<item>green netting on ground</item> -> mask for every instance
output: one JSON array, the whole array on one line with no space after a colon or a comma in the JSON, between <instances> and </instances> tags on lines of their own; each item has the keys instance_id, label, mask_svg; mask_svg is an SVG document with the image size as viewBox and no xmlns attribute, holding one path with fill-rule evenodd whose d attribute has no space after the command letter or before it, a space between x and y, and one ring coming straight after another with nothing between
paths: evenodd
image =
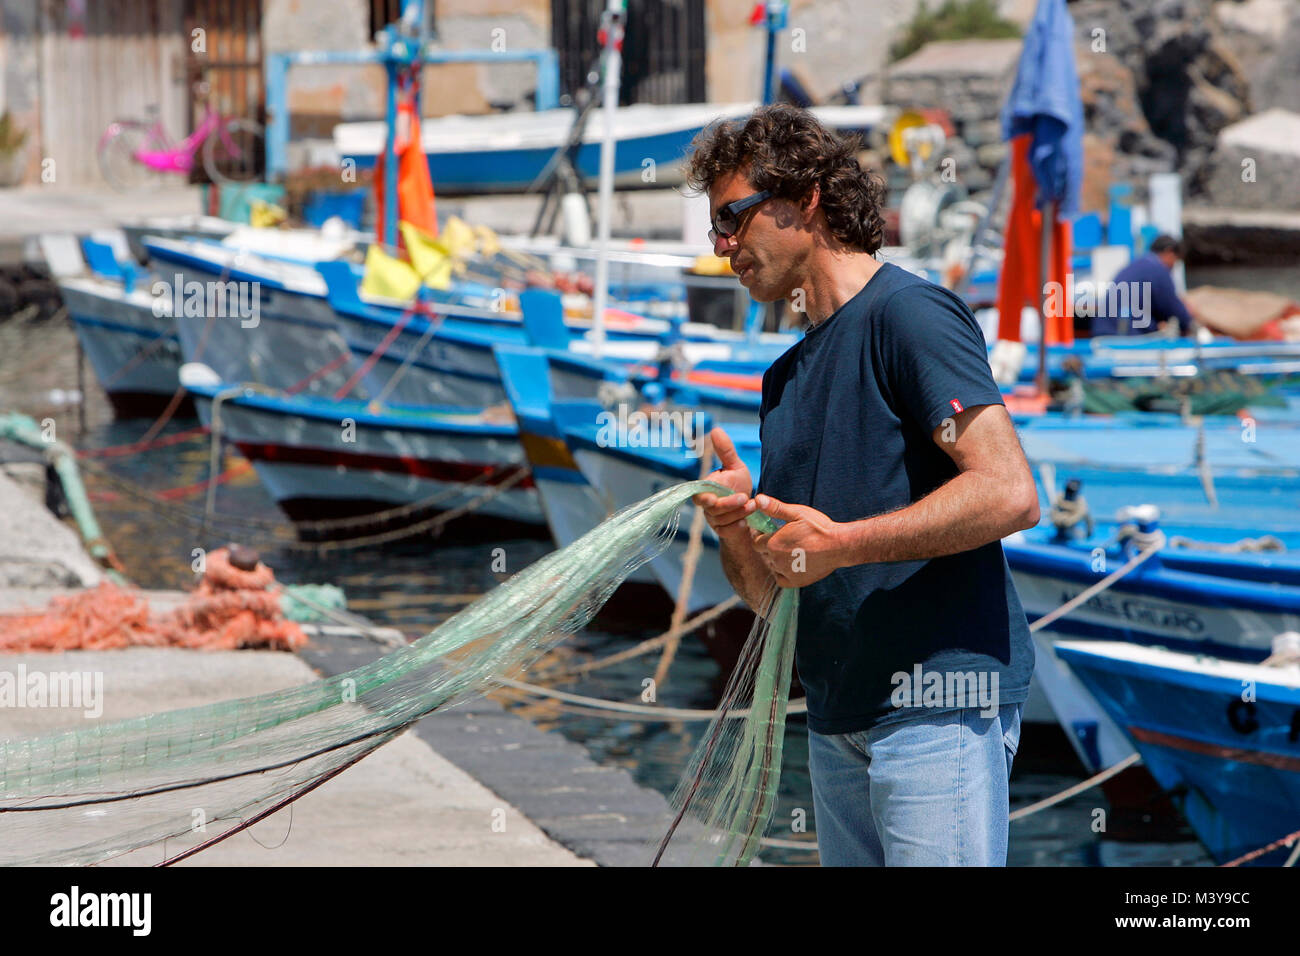
<instances>
[{"instance_id":1,"label":"green netting on ground","mask_svg":"<svg viewBox=\"0 0 1300 956\"><path fill-rule=\"evenodd\" d=\"M429 712L489 690L496 678L515 676L588 621L631 571L662 549L675 533L680 506L698 492L726 490L709 482L691 482L669 488L617 514L568 547L539 560L416 642L345 674L274 693L103 724L49 736L0 742L0 864L94 863L188 833L201 818L209 838L233 831L243 822L281 806L387 742ZM750 689L742 696L763 702L744 722L727 722L728 743L692 763L691 774L705 768L690 804L709 827L735 833L717 855L725 862L747 862L771 814L780 766L780 748L794 639L791 591L765 626L757 627L747 650ZM695 839L700 829L682 828ZM743 731L731 741L731 726Z\"/></svg>"}]
</instances>

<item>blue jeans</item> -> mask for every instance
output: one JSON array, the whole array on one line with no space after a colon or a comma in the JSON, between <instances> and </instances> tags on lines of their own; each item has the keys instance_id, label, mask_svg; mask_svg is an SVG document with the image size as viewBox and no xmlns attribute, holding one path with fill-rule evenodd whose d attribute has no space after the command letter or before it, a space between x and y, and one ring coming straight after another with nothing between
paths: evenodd
<instances>
[{"instance_id":1,"label":"blue jeans","mask_svg":"<svg viewBox=\"0 0 1300 956\"><path fill-rule=\"evenodd\" d=\"M1019 740L1022 703L1002 705L995 717L981 716L979 708L922 711L914 718L856 733L824 735L809 731L809 760L819 852L823 866L1005 866L1007 850L1009 801L1008 779Z\"/></svg>"}]
</instances>

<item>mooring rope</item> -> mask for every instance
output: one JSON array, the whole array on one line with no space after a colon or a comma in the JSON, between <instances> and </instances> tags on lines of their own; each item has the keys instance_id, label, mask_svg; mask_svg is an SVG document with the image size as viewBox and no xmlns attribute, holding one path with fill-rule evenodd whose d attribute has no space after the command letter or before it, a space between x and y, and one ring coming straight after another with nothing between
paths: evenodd
<instances>
[{"instance_id":1,"label":"mooring rope","mask_svg":"<svg viewBox=\"0 0 1300 956\"><path fill-rule=\"evenodd\" d=\"M132 356L102 382L102 387L106 390L127 372L134 368L170 341L171 329L166 329L156 334L146 345L140 346Z\"/></svg>"},{"instance_id":2,"label":"mooring rope","mask_svg":"<svg viewBox=\"0 0 1300 956\"><path fill-rule=\"evenodd\" d=\"M374 535L323 542L304 541L288 535L305 531L325 533L382 525L425 510L466 491L505 476L504 484L511 488L530 473L519 464L494 467L469 480L455 484L419 501L366 515L345 518L287 523L271 519L215 512L211 523L272 546L305 550L335 550L346 546L357 547L413 536L447 521L452 512L444 512L425 522L403 526L383 538ZM187 486L159 491L146 488L117 474L93 460L84 460L81 466L116 488L138 500L152 504L173 515L198 525L204 522L203 512L180 505L173 499L206 487L209 479ZM471 511L498 496L498 492L479 496L468 503ZM457 509L454 517L463 516L467 511ZM234 468L222 473L228 479Z\"/></svg>"},{"instance_id":3,"label":"mooring rope","mask_svg":"<svg viewBox=\"0 0 1300 956\"><path fill-rule=\"evenodd\" d=\"M174 415L185 397L187 390L179 381L177 387L165 409L140 439L141 442L148 443L155 439ZM199 362L204 352L217 316L217 310L213 310L207 317L198 343L192 361ZM233 260L225 264L217 282L224 286L227 282L233 265Z\"/></svg>"},{"instance_id":4,"label":"mooring rope","mask_svg":"<svg viewBox=\"0 0 1300 956\"><path fill-rule=\"evenodd\" d=\"M429 327L419 341L416 347L409 351L401 366L385 385L380 394L374 401L379 404L405 372L415 357L442 322L443 315L422 300L420 294L432 272L439 268L440 262L434 261L425 271L419 272L416 289L389 331L361 364L353 375L335 392L334 399L342 399L365 377L393 343L399 339L402 333L416 315L424 317Z\"/></svg>"},{"instance_id":5,"label":"mooring rope","mask_svg":"<svg viewBox=\"0 0 1300 956\"><path fill-rule=\"evenodd\" d=\"M1300 839L1300 830L1297 830L1275 841L1221 865L1222 868L1232 868L1251 861ZM1300 855L1300 841L1295 849L1284 865L1288 867L1294 866L1298 855Z\"/></svg>"},{"instance_id":6,"label":"mooring rope","mask_svg":"<svg viewBox=\"0 0 1300 956\"><path fill-rule=\"evenodd\" d=\"M1009 816L1009 821L1018 820L1053 806L1106 781L1129 767L1141 762L1141 755L1134 752L1110 767L1079 783L1074 785L1059 793L1013 812Z\"/></svg>"},{"instance_id":7,"label":"mooring rope","mask_svg":"<svg viewBox=\"0 0 1300 956\"><path fill-rule=\"evenodd\" d=\"M426 329L414 346L408 350L401 364L390 377L374 400L374 404L382 404L413 364L415 359L435 333L441 324L441 315L435 314L431 317L426 315Z\"/></svg>"},{"instance_id":8,"label":"mooring rope","mask_svg":"<svg viewBox=\"0 0 1300 956\"><path fill-rule=\"evenodd\" d=\"M330 373L345 365L351 357L350 352L343 351L332 360L326 363L283 390L285 396L293 396L297 394L313 381L322 376Z\"/></svg>"},{"instance_id":9,"label":"mooring rope","mask_svg":"<svg viewBox=\"0 0 1300 956\"><path fill-rule=\"evenodd\" d=\"M416 502L364 515L342 518L292 522L292 526L281 520L219 512L215 515L223 524L265 530L269 538L276 532L293 530L327 533L359 527L369 527L420 512L460 492L466 487L476 486L504 474L511 466L498 466L471 479L461 482ZM166 489L161 492L138 484L93 461L88 460L81 463L82 467L94 473L121 490L139 500L169 508L169 502L161 496L175 489ZM183 506L171 506L174 510L184 511ZM200 512L193 512L192 516L201 518Z\"/></svg>"},{"instance_id":10,"label":"mooring rope","mask_svg":"<svg viewBox=\"0 0 1300 956\"><path fill-rule=\"evenodd\" d=\"M1121 567L1049 613L1042 616L1029 625L1029 632L1035 633L1071 612L1098 594L1103 592L1133 571L1166 545L1163 533L1157 532L1149 538L1143 539L1148 542L1143 548ZM1093 776L1053 796L1016 811L1010 815L1009 820L1017 820L1031 815L1061 802L1104 782L1128 767L1141 761L1140 754L1133 753L1117 763Z\"/></svg>"},{"instance_id":11,"label":"mooring rope","mask_svg":"<svg viewBox=\"0 0 1300 956\"><path fill-rule=\"evenodd\" d=\"M233 465L214 477L206 478L193 483L159 490L153 493L159 501L166 502L179 500L203 492L213 483L224 484L237 477L248 472L252 466L247 461L240 461ZM90 493L91 500L100 501L113 501L119 496L114 491Z\"/></svg>"},{"instance_id":12,"label":"mooring rope","mask_svg":"<svg viewBox=\"0 0 1300 956\"><path fill-rule=\"evenodd\" d=\"M630 648L609 655L603 658L578 664L566 669L555 675L555 679L561 679L593 672L636 657L661 647L673 636L672 628L659 635L645 640ZM698 614L684 623L679 632L680 637L692 633L704 625L713 621L741 603L739 596L733 594L731 597L709 609Z\"/></svg>"},{"instance_id":13,"label":"mooring rope","mask_svg":"<svg viewBox=\"0 0 1300 956\"><path fill-rule=\"evenodd\" d=\"M185 442L207 434L208 426L201 425L150 441L141 440L129 443L77 450L76 454L78 459L124 457Z\"/></svg>"},{"instance_id":14,"label":"mooring rope","mask_svg":"<svg viewBox=\"0 0 1300 956\"><path fill-rule=\"evenodd\" d=\"M717 713L715 709L677 708L636 704L623 701L608 700L570 693L510 679L497 677L493 679L496 683L537 696L549 698L588 709L610 711L622 715L630 714L667 721L713 720ZM806 713L806 702L802 700L789 702L787 714ZM727 719L749 717L750 708L727 711Z\"/></svg>"},{"instance_id":15,"label":"mooring rope","mask_svg":"<svg viewBox=\"0 0 1300 956\"><path fill-rule=\"evenodd\" d=\"M344 384L337 389L333 396L335 400L340 400L347 396L365 376L393 342L398 338L405 327L416 314L414 310L407 310L394 324L376 347Z\"/></svg>"},{"instance_id":16,"label":"mooring rope","mask_svg":"<svg viewBox=\"0 0 1300 956\"><path fill-rule=\"evenodd\" d=\"M429 531L439 532L449 523L475 511L530 476L528 467L520 465L502 481L487 487L485 491L460 506L439 513L428 519L386 532L338 540L285 542L285 547L318 552L342 551L400 540ZM463 488L463 484L457 487L458 492Z\"/></svg>"},{"instance_id":17,"label":"mooring rope","mask_svg":"<svg viewBox=\"0 0 1300 956\"><path fill-rule=\"evenodd\" d=\"M693 511L687 548L676 602L670 621L669 635L664 643L660 659L653 676L654 685L658 687L666 680L669 669L679 647L682 626L687 612L695 574L703 543L704 510L696 505ZM711 441L706 437L702 444L699 477L702 481L712 470L713 453Z\"/></svg>"},{"instance_id":18,"label":"mooring rope","mask_svg":"<svg viewBox=\"0 0 1300 956\"><path fill-rule=\"evenodd\" d=\"M1121 567L1049 613L1042 616L1029 625L1030 632L1034 633L1073 611L1096 595L1101 593L1130 573L1165 546L1165 538L1162 532L1156 532L1147 544L1127 562Z\"/></svg>"}]
</instances>

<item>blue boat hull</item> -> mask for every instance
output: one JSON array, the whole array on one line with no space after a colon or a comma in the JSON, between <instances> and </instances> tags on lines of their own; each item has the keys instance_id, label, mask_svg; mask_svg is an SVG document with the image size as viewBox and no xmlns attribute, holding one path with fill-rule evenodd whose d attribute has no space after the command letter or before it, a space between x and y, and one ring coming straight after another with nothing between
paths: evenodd
<instances>
[{"instance_id":1,"label":"blue boat hull","mask_svg":"<svg viewBox=\"0 0 1300 956\"><path fill-rule=\"evenodd\" d=\"M1221 664L1198 666L1183 655L1167 653L1148 660L1107 646L1063 643L1056 650L1130 738L1158 783L1173 794L1184 815L1217 863L1227 862L1261 849L1300 829L1300 688L1296 688L1294 669L1289 682L1268 683L1266 668L1233 669ZM1291 848L1282 845L1248 862L1260 865L1278 865L1285 861ZM1254 700L1243 699L1243 679L1250 678Z\"/></svg>"}]
</instances>

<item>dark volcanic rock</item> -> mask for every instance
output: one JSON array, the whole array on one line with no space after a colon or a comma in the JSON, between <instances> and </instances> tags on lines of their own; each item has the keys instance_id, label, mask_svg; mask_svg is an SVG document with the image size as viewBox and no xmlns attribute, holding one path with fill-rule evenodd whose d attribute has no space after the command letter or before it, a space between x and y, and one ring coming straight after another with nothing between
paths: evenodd
<instances>
[{"instance_id":1,"label":"dark volcanic rock","mask_svg":"<svg viewBox=\"0 0 1300 956\"><path fill-rule=\"evenodd\" d=\"M1128 171L1135 174L1167 163L1184 173L1191 193L1199 191L1203 171L1220 131L1250 113L1250 83L1205 0L1085 0L1071 5L1081 48L1079 54L1081 75L1087 66L1099 88L1095 93L1089 129L1105 139L1113 133L1120 153L1148 160L1129 164ZM1135 115L1116 67L1122 67L1130 74L1141 117ZM1115 175L1123 175L1125 167L1120 163ZM1091 44L1099 44L1105 51L1094 51Z\"/></svg>"}]
</instances>

